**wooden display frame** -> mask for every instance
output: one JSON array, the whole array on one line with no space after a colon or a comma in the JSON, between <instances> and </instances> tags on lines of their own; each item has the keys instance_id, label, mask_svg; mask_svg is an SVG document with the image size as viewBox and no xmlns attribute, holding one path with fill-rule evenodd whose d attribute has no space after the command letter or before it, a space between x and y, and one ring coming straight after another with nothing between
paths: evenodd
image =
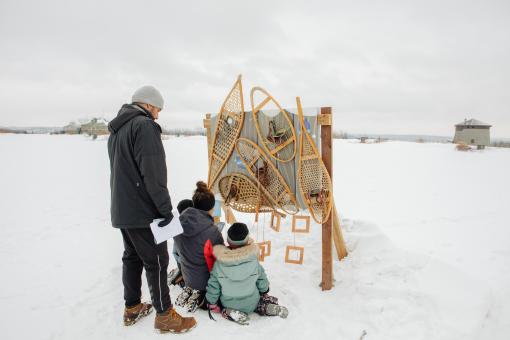
<instances>
[{"instance_id":1,"label":"wooden display frame","mask_svg":"<svg viewBox=\"0 0 510 340\"><path fill-rule=\"evenodd\" d=\"M293 264L297 264L302 265L304 261L304 247L300 246L287 246L286 248L285 259L285 263ZM299 251L299 258L298 260L294 260L290 259L290 252L293 251Z\"/></svg>"},{"instance_id":2,"label":"wooden display frame","mask_svg":"<svg viewBox=\"0 0 510 340\"><path fill-rule=\"evenodd\" d=\"M309 233L310 231L310 216L301 216L296 215L292 216L292 232L297 233ZM305 222L305 228L303 229L298 228L298 220L304 220Z\"/></svg>"},{"instance_id":3,"label":"wooden display frame","mask_svg":"<svg viewBox=\"0 0 510 340\"><path fill-rule=\"evenodd\" d=\"M330 197L332 202L330 214L333 218L322 221L322 269L321 286L322 290L330 290L333 286L333 240L337 251L336 251L339 259L347 256L347 250L344 242L340 224L340 220L333 201L333 193L331 190ZM333 164L332 139L332 126L333 120L331 107L320 107L320 114L317 115L317 123L320 128L320 157L329 175L331 182L333 177L332 168ZM206 118L204 121L204 126L207 130L208 152L210 165L214 142L212 141L216 134L212 134L211 114L206 114ZM297 251L304 252L304 247L298 247L295 248L291 246L286 252ZM289 259L290 254L286 254L286 260L293 261L288 263L300 262L301 258L295 261ZM277 209L276 213L281 213ZM269 99L263 100L269 102ZM267 156L271 159L275 159L274 158ZM264 255L266 251L264 248Z\"/></svg>"},{"instance_id":4,"label":"wooden display frame","mask_svg":"<svg viewBox=\"0 0 510 340\"><path fill-rule=\"evenodd\" d=\"M271 241L269 240L267 241L265 241L257 243L257 244L259 248L259 261L264 261L265 257L267 257L271 255Z\"/></svg>"},{"instance_id":5,"label":"wooden display frame","mask_svg":"<svg viewBox=\"0 0 510 340\"><path fill-rule=\"evenodd\" d=\"M271 212L270 228L277 232L281 231L280 230L281 224L281 218L282 218L280 214L274 211Z\"/></svg>"}]
</instances>

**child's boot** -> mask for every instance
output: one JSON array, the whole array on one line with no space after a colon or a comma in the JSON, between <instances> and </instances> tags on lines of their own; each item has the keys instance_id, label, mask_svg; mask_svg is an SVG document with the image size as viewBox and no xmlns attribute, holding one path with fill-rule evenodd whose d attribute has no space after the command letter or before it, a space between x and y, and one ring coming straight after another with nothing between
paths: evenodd
<instances>
[{"instance_id":1,"label":"child's boot","mask_svg":"<svg viewBox=\"0 0 510 340\"><path fill-rule=\"evenodd\" d=\"M278 316L282 318L287 318L288 314L288 310L286 307L274 304L268 304L267 303L265 313L266 311L266 315L271 316Z\"/></svg>"},{"instance_id":2,"label":"child's boot","mask_svg":"<svg viewBox=\"0 0 510 340\"><path fill-rule=\"evenodd\" d=\"M235 322L241 325L249 325L249 318L248 314L241 311L236 310L228 308L224 308L222 312L222 316L227 319L231 321Z\"/></svg>"},{"instance_id":3,"label":"child's boot","mask_svg":"<svg viewBox=\"0 0 510 340\"><path fill-rule=\"evenodd\" d=\"M192 294L193 291L192 288L188 287L184 287L182 291L177 298L175 302L175 305L182 307L185 306L186 303L189 298Z\"/></svg>"},{"instance_id":4,"label":"child's boot","mask_svg":"<svg viewBox=\"0 0 510 340\"><path fill-rule=\"evenodd\" d=\"M188 298L184 306L183 306L186 310L188 312L192 313L196 311L196 310L204 304L205 300L205 294L202 292L198 290L192 290L191 296Z\"/></svg>"}]
</instances>

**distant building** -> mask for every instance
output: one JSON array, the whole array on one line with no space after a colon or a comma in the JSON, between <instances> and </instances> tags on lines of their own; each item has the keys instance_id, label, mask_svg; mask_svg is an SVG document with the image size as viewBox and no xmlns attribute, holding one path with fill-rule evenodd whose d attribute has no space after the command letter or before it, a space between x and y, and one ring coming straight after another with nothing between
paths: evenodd
<instances>
[{"instance_id":1,"label":"distant building","mask_svg":"<svg viewBox=\"0 0 510 340\"><path fill-rule=\"evenodd\" d=\"M485 146L490 145L490 129L491 125L485 123L474 119L465 120L460 123L455 125L455 134L454 138L453 143L463 143L468 145Z\"/></svg>"},{"instance_id":2,"label":"distant building","mask_svg":"<svg viewBox=\"0 0 510 340\"><path fill-rule=\"evenodd\" d=\"M94 118L90 122L81 125L81 133L83 133L94 136L103 135L109 134L108 127L108 123L106 120L102 119Z\"/></svg>"},{"instance_id":3,"label":"distant building","mask_svg":"<svg viewBox=\"0 0 510 340\"><path fill-rule=\"evenodd\" d=\"M80 125L76 124L75 122L71 122L71 123L63 127L63 130L65 134L80 134L81 130L81 129Z\"/></svg>"}]
</instances>

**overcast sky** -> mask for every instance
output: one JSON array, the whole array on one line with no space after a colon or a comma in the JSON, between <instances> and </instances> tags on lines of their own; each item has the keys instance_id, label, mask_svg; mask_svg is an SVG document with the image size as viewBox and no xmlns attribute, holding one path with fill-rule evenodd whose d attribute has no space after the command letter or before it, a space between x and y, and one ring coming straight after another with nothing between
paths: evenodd
<instances>
[{"instance_id":1,"label":"overcast sky","mask_svg":"<svg viewBox=\"0 0 510 340\"><path fill-rule=\"evenodd\" d=\"M455 123L471 117L493 124L493 136L510 137L510 1L267 1L103 1L23 1L0 0L0 126L39 125L60 126L77 119L96 115L112 118L137 87L150 83L159 88L165 98L166 106L160 121L164 126L201 126L204 113L217 111L238 73L243 74L245 93L254 85L264 86L286 107L295 107L295 96L300 95L305 106L333 106L336 130L351 132L397 133L451 135Z\"/></svg>"}]
</instances>

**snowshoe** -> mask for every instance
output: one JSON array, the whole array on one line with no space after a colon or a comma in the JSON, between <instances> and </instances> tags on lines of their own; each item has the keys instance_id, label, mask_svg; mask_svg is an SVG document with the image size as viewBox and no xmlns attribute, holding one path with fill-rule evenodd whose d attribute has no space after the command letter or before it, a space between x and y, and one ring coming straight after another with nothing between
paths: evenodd
<instances>
[{"instance_id":1,"label":"snowshoe","mask_svg":"<svg viewBox=\"0 0 510 340\"><path fill-rule=\"evenodd\" d=\"M189 298L192 294L193 291L192 288L188 287L184 287L182 291L178 296L174 304L183 308Z\"/></svg>"},{"instance_id":2,"label":"snowshoe","mask_svg":"<svg viewBox=\"0 0 510 340\"><path fill-rule=\"evenodd\" d=\"M249 319L250 321L248 314L241 311L236 310L228 308L224 308L222 312L222 316L227 319L241 325L249 325Z\"/></svg>"},{"instance_id":3,"label":"snowshoe","mask_svg":"<svg viewBox=\"0 0 510 340\"><path fill-rule=\"evenodd\" d=\"M191 295L187 300L184 306L183 306L187 312L193 313L194 312L205 303L205 294L202 292L198 290L193 290Z\"/></svg>"},{"instance_id":4,"label":"snowshoe","mask_svg":"<svg viewBox=\"0 0 510 340\"><path fill-rule=\"evenodd\" d=\"M282 318L287 318L288 314L288 310L286 307L274 304L267 304L266 307L266 315L269 316L278 316Z\"/></svg>"}]
</instances>

